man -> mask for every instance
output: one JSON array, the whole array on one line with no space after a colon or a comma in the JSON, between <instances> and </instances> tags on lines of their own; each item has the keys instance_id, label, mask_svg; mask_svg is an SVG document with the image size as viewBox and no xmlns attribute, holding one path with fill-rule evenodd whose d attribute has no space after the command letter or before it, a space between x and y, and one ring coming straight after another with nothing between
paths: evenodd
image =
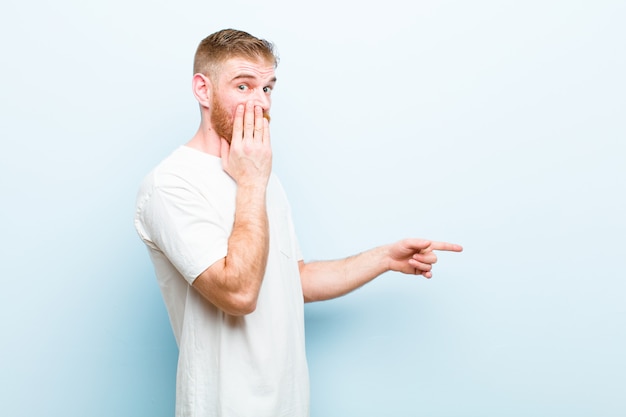
<instances>
[{"instance_id":1,"label":"man","mask_svg":"<svg viewBox=\"0 0 626 417\"><path fill-rule=\"evenodd\" d=\"M135 223L137 231L149 250L179 349L176 397L176 416L303 417L309 414L309 384L305 353L303 303L342 296L388 270L431 277L431 267L437 258L433 250L462 251L459 245L410 238L341 260L305 263L298 246L286 196L276 176L272 173L269 118L277 61L272 44L240 31L228 29L212 34L200 43L195 56L192 88L201 110L201 125L193 138L158 165L145 179L138 193Z\"/></svg>"}]
</instances>

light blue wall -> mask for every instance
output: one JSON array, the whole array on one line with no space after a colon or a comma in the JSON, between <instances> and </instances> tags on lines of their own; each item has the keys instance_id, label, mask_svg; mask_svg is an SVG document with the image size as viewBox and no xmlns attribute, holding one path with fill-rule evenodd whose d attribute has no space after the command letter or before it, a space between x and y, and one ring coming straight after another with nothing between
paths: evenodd
<instances>
[{"instance_id":1,"label":"light blue wall","mask_svg":"<svg viewBox=\"0 0 626 417\"><path fill-rule=\"evenodd\" d=\"M132 226L135 191L142 177L152 166L195 132L199 115L190 90L191 60L198 41L213 30L234 26L276 42L281 56L272 122L275 166L290 196L301 243L307 259L338 258L410 235L463 243L463 254L442 254L433 281L389 274L344 299L306 306L307 344L312 383L312 417L379 416L626 416L626 161L626 1L516 1L379 2L375 7L362 2L232 2L22 1L8 0L0 8L1 263L0 320L0 415L9 417L56 416L173 416L176 348L149 259Z\"/></svg>"}]
</instances>

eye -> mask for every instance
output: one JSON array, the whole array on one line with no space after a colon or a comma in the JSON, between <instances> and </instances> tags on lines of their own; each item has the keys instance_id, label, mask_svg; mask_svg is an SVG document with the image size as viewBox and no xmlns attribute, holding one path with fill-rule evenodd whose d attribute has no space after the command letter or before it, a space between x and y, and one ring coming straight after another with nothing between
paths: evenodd
<instances>
[{"instance_id":1,"label":"eye","mask_svg":"<svg viewBox=\"0 0 626 417\"><path fill-rule=\"evenodd\" d=\"M268 94L270 94L272 91L272 87L266 86L267 87L263 87L263 91Z\"/></svg>"},{"instance_id":2,"label":"eye","mask_svg":"<svg viewBox=\"0 0 626 417\"><path fill-rule=\"evenodd\" d=\"M238 85L237 88L241 91L246 91L248 88L248 86L244 84L240 85Z\"/></svg>"}]
</instances>

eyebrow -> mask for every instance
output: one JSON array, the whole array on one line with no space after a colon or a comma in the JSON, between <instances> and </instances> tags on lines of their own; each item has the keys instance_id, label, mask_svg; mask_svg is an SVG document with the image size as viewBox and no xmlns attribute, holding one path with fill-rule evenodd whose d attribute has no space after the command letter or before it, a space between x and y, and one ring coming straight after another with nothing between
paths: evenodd
<instances>
[{"instance_id":1,"label":"eyebrow","mask_svg":"<svg viewBox=\"0 0 626 417\"><path fill-rule=\"evenodd\" d=\"M231 81L241 80L244 79L244 80L249 79L254 79L254 80L258 79L258 77L254 75L250 74L242 73L244 74L240 74L234 77ZM277 80L276 75L269 80L270 83L276 83Z\"/></svg>"}]
</instances>

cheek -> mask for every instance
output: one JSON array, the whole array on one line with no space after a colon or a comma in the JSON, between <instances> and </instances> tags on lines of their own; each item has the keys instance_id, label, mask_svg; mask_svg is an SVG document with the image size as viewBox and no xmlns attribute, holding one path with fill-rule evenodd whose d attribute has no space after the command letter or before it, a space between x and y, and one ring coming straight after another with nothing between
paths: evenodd
<instances>
[{"instance_id":1,"label":"cheek","mask_svg":"<svg viewBox=\"0 0 626 417\"><path fill-rule=\"evenodd\" d=\"M240 102L244 102L240 98L231 96L233 95L224 94L217 93L214 97L214 103L218 105L225 111L234 115L237 106Z\"/></svg>"},{"instance_id":2,"label":"cheek","mask_svg":"<svg viewBox=\"0 0 626 417\"><path fill-rule=\"evenodd\" d=\"M233 120L234 120L237 108L240 104L245 106L245 102L243 101L232 101L227 103L223 103L223 107L230 116L232 121Z\"/></svg>"}]
</instances>

